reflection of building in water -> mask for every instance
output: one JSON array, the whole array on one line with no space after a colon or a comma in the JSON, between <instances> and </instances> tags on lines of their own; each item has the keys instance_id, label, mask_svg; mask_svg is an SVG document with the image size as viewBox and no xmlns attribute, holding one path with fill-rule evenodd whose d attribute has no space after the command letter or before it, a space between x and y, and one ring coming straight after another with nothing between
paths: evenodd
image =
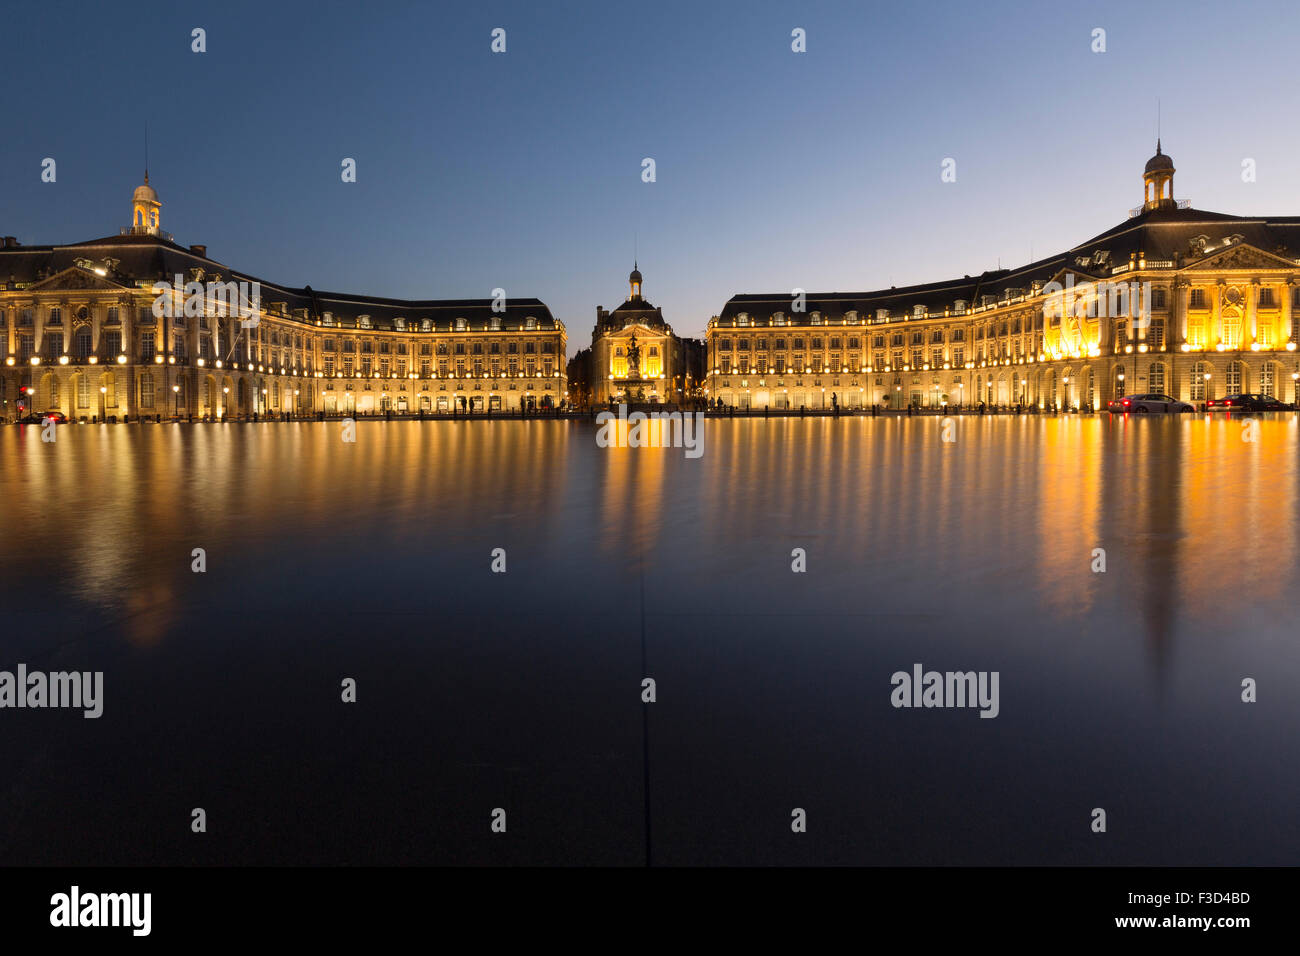
<instances>
[{"instance_id":1,"label":"reflection of building in water","mask_svg":"<svg viewBox=\"0 0 1300 956\"><path fill-rule=\"evenodd\" d=\"M1125 221L1070 250L1015 269L1001 269L956 280L864 293L737 295L708 323L708 395L738 406L828 407L834 394L841 406L868 404L937 406L980 403L1096 408L1120 393L1164 393L1192 403L1241 390L1296 399L1296 329L1291 315L1299 304L1300 217L1241 217L1193 209L1173 197L1174 162L1158 147L1143 172L1144 202ZM1057 295L1054 283L1071 291Z\"/></svg>"},{"instance_id":2,"label":"reflection of building in water","mask_svg":"<svg viewBox=\"0 0 1300 956\"><path fill-rule=\"evenodd\" d=\"M205 245L179 246L161 228L159 199L147 178L133 195L132 225L120 235L68 245L25 247L6 236L0 251L0 419L15 417L21 401L28 411L60 410L72 418L172 415L240 416L249 414L449 411L453 405L482 409L554 404L565 396L565 327L539 299L401 300L338 294L272 284L230 269L208 257ZM155 315L155 283L176 284L178 275L184 291L176 295L176 316Z\"/></svg>"},{"instance_id":3,"label":"reflection of building in water","mask_svg":"<svg viewBox=\"0 0 1300 956\"><path fill-rule=\"evenodd\" d=\"M702 343L678 337L663 318L662 309L653 306L642 297L642 274L635 267L629 277L630 293L627 300L611 313L598 306L591 348L591 387L593 403L621 402L676 403L695 396L702 374Z\"/></svg>"}]
</instances>

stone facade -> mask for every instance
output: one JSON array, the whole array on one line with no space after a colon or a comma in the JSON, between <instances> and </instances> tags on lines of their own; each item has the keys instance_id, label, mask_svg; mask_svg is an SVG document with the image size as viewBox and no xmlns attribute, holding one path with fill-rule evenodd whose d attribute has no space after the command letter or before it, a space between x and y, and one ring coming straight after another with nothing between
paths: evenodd
<instances>
[{"instance_id":1,"label":"stone facade","mask_svg":"<svg viewBox=\"0 0 1300 956\"><path fill-rule=\"evenodd\" d=\"M651 403L681 403L692 398L699 389L698 370L691 367L688 342L678 337L663 317L662 312L642 297L642 274L635 267L629 278L630 293L628 300L611 312L598 306L596 324L592 333L592 402L596 405L625 401ZM629 378L636 357L636 377Z\"/></svg>"},{"instance_id":2,"label":"stone facade","mask_svg":"<svg viewBox=\"0 0 1300 956\"><path fill-rule=\"evenodd\" d=\"M157 195L146 183L133 197L133 225L114 237L66 246L26 247L7 237L0 248L0 419L17 419L20 403L27 412L61 411L73 420L185 416L220 418L284 415L440 412L456 407L508 410L555 405L565 398L566 329L538 299L429 300L409 301L334 294L274 285L231 270L209 258L204 246L179 247L159 228ZM253 307L240 316L223 288L241 285L257 291Z\"/></svg>"},{"instance_id":3,"label":"stone facade","mask_svg":"<svg viewBox=\"0 0 1300 956\"><path fill-rule=\"evenodd\" d=\"M1248 218L1196 210L1173 200L1173 161L1158 149L1144 173L1144 201L1125 222L1070 251L1015 270L1001 270L950 282L856 294L735 296L708 325L708 395L728 405L755 407L908 406L1030 405L1042 408L1099 409L1119 394L1157 392L1195 403L1234 392L1260 392L1296 402L1299 375L1293 314L1300 305L1300 219Z\"/></svg>"}]
</instances>

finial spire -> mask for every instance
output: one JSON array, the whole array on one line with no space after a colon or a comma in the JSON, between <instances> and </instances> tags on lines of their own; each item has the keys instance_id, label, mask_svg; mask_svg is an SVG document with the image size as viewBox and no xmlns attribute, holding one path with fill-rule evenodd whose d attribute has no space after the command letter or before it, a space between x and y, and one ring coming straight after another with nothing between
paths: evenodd
<instances>
[{"instance_id":1,"label":"finial spire","mask_svg":"<svg viewBox=\"0 0 1300 956\"><path fill-rule=\"evenodd\" d=\"M144 181L145 185L148 185L149 181L148 168L148 146L149 142L148 129L148 122L146 119L145 140L145 148Z\"/></svg>"}]
</instances>

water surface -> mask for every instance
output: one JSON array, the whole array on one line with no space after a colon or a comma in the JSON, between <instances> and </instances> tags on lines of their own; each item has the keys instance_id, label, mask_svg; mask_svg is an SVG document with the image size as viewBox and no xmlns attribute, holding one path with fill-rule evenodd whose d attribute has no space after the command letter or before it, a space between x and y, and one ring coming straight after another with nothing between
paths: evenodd
<instances>
[{"instance_id":1,"label":"water surface","mask_svg":"<svg viewBox=\"0 0 1300 956\"><path fill-rule=\"evenodd\" d=\"M0 710L0 857L7 863L645 863L642 677L655 678L658 700L649 707L650 834L654 864L1291 864L1296 860L1300 657L1296 650L1298 428L1292 416L1263 421L1258 442L1244 442L1239 422L1095 417L962 418L946 444L936 419L709 420L701 459L670 449L598 448L590 422L359 422L355 445L341 442L337 423L61 427L50 445L31 427L0 428L0 669L104 670L104 717L58 711ZM890 674L919 662L933 670L998 670L1001 713L892 708ZM1242 678L1259 681L1259 703L1240 702ZM1107 809L1108 833L1089 832L1092 808ZM208 833L190 833L191 808L207 810ZM358 681L358 703L340 702L342 678ZM808 833L790 832L794 807L807 810ZM507 810L507 834L489 831L495 807ZM507 573L490 572L495 548L506 549ZM191 571L193 548L206 549L207 572ZM807 573L791 573L793 549L805 550ZM1093 573L1095 548L1105 549L1106 573Z\"/></svg>"}]
</instances>

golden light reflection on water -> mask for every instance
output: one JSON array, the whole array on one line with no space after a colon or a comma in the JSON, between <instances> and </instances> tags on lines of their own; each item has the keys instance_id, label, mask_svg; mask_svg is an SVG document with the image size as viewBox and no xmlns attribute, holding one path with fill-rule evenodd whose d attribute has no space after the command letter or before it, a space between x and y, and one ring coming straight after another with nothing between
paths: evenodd
<instances>
[{"instance_id":1,"label":"golden light reflection on water","mask_svg":"<svg viewBox=\"0 0 1300 956\"><path fill-rule=\"evenodd\" d=\"M928 592L942 609L1054 619L1083 618L1125 596L1123 612L1162 655L1180 618L1236 616L1242 626L1273 627L1295 581L1298 428L1293 417L1262 420L1257 442L1243 442L1240 422L1225 419L1103 417L957 418L954 443L944 443L934 418L707 420L703 457L691 460L681 448L597 447L594 424L556 422L360 423L356 445L341 442L337 423L200 426L67 426L52 446L39 442L39 428L0 429L1 585L13 595L32 595L49 583L93 607L126 612L141 643L161 639L174 602L195 600L188 560L192 547L227 548L247 557L249 575L294 576L306 550L320 549L341 564L390 561L399 566L511 528L526 527L552 548L550 572L581 577L594 561L640 560L648 554L698 571L696 588L712 589L757 553L788 554L791 546L820 547L862 580L861 588L834 599L844 607L925 607ZM1090 573L1095 548L1106 549L1107 574Z\"/></svg>"}]
</instances>

